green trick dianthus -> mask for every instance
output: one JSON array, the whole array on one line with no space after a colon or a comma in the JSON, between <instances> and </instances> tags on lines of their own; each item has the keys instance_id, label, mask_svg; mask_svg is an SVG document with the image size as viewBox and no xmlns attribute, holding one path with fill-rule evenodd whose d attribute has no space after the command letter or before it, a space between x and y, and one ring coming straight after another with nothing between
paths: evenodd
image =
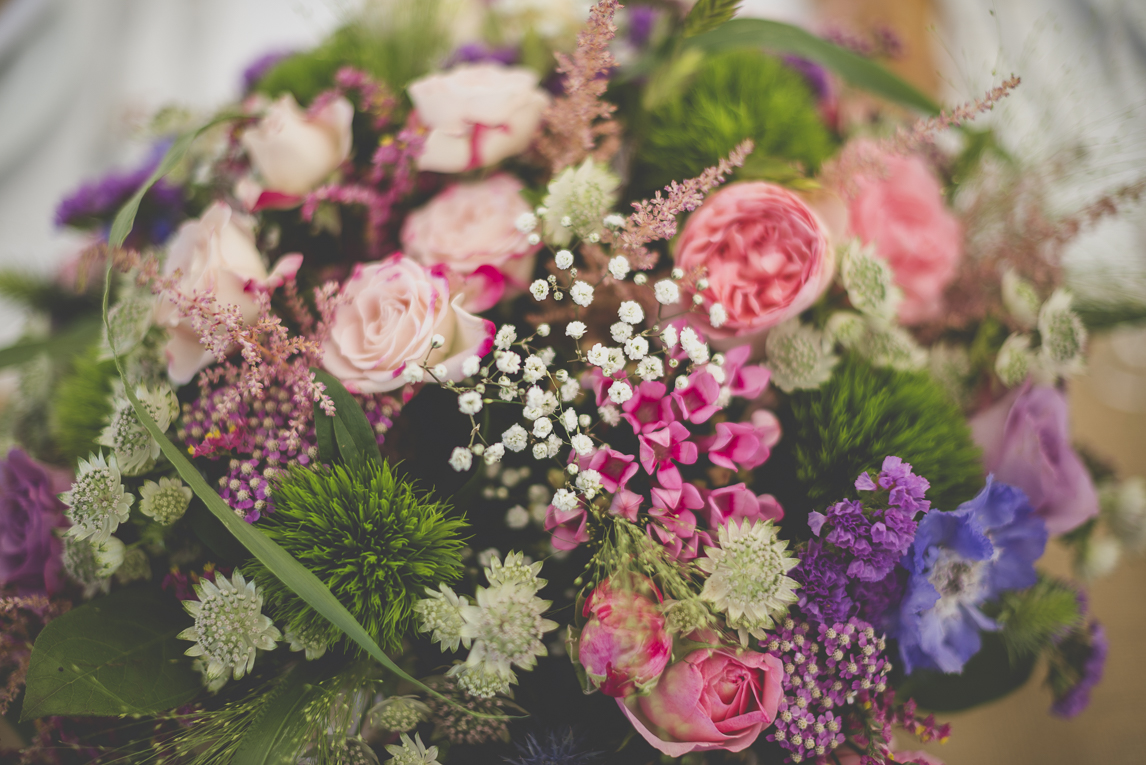
<instances>
[{"instance_id":1,"label":"green trick dianthus","mask_svg":"<svg viewBox=\"0 0 1146 765\"><path fill-rule=\"evenodd\" d=\"M647 113L647 121L634 172L636 190L647 191L698 175L706 168L714 165L747 137L755 140L755 149L746 166L737 175L783 181L796 174L787 165L794 162L813 172L835 150L835 142L819 115L814 95L800 74L785 66L780 60L757 51L744 49L711 55L702 62L687 87Z\"/></svg>"},{"instance_id":2,"label":"green trick dianthus","mask_svg":"<svg viewBox=\"0 0 1146 765\"><path fill-rule=\"evenodd\" d=\"M69 371L58 383L51 406L49 425L57 451L69 464L98 450L97 441L114 409L113 396L113 384L118 375L113 361L100 359L100 346L94 346L85 353L75 358Z\"/></svg>"},{"instance_id":3,"label":"green trick dianthus","mask_svg":"<svg viewBox=\"0 0 1146 765\"><path fill-rule=\"evenodd\" d=\"M868 470L878 471L885 456L896 455L912 465L915 473L928 479L931 487L926 495L935 509L952 510L975 495L983 486L984 477L979 448L973 443L964 414L939 383L926 372L912 372L873 367L866 361L849 353L836 368L830 380L817 390L794 392L777 413L783 426L783 438L768 462L758 470L760 489L775 494L790 516L802 518L811 510L822 510L827 504L855 495L854 482L857 475Z\"/></svg>"},{"instance_id":4,"label":"green trick dianthus","mask_svg":"<svg viewBox=\"0 0 1146 765\"><path fill-rule=\"evenodd\" d=\"M449 514L449 507L418 494L413 485L397 477L388 464L369 462L363 465L339 465L332 468L293 468L274 488L274 512L259 523L259 528L325 583L385 651L397 650L412 623L414 602L425 596L425 588L455 581L461 575L464 519ZM245 567L266 594L272 616L285 632L306 636L309 641L334 645L343 633L310 608L262 565L253 560Z\"/></svg>"}]
</instances>

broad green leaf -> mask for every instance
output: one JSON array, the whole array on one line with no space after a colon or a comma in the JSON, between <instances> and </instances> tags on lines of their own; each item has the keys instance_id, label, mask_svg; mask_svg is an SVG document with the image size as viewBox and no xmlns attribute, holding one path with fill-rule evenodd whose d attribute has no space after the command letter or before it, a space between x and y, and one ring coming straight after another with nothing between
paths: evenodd
<instances>
[{"instance_id":1,"label":"broad green leaf","mask_svg":"<svg viewBox=\"0 0 1146 765\"><path fill-rule=\"evenodd\" d=\"M194 140L208 130L221 123L236 119L237 115L224 112L196 130L185 133L175 140L157 167L131 198L121 207L114 220L109 233L109 246L114 249L121 246L131 231L142 200L148 189L175 168L184 157Z\"/></svg>"},{"instance_id":2,"label":"broad green leaf","mask_svg":"<svg viewBox=\"0 0 1146 765\"><path fill-rule=\"evenodd\" d=\"M739 8L742 0L698 0L686 17L683 24L682 35L687 38L711 31L730 20L735 14Z\"/></svg>"},{"instance_id":3,"label":"broad green leaf","mask_svg":"<svg viewBox=\"0 0 1146 765\"><path fill-rule=\"evenodd\" d=\"M66 330L42 339L21 341L0 350L0 368L26 363L45 353L53 357L63 357L77 355L98 341L101 328L99 320L85 319L76 322Z\"/></svg>"},{"instance_id":4,"label":"broad green leaf","mask_svg":"<svg viewBox=\"0 0 1146 765\"><path fill-rule=\"evenodd\" d=\"M294 666L271 692L269 697L261 707L257 717L243 736L243 740L229 765L295 765L309 727L303 717L307 706L319 690L315 684L321 679L323 671L330 668L320 661L306 661Z\"/></svg>"},{"instance_id":5,"label":"broad green leaf","mask_svg":"<svg viewBox=\"0 0 1146 765\"><path fill-rule=\"evenodd\" d=\"M761 19L733 19L712 30L686 40L685 46L696 46L708 52L744 47L763 48L776 53L794 54L816 62L832 70L851 85L901 104L932 114L939 113L939 106L923 93L875 62L833 44L795 26Z\"/></svg>"},{"instance_id":6,"label":"broad green leaf","mask_svg":"<svg viewBox=\"0 0 1146 765\"><path fill-rule=\"evenodd\" d=\"M358 402L335 377L323 370L316 368L310 368L316 380L324 385L326 394L334 401L336 412L333 422L333 436L342 460L351 460L360 457L381 462L381 453L372 427ZM331 420L320 408L316 406L315 415L316 423L320 420Z\"/></svg>"},{"instance_id":7,"label":"broad green leaf","mask_svg":"<svg viewBox=\"0 0 1146 765\"><path fill-rule=\"evenodd\" d=\"M187 702L202 689L202 681L183 652L191 644L175 637L192 622L174 599L143 588L128 588L81 606L50 622L37 638L31 655L21 719L28 720L49 715L83 715L110 716L159 713Z\"/></svg>"}]
</instances>

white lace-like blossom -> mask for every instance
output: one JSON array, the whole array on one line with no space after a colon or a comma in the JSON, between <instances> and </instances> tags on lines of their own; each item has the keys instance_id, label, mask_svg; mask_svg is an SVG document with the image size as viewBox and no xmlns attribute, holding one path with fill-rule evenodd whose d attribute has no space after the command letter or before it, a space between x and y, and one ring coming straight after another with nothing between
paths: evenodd
<instances>
[{"instance_id":1,"label":"white lace-like blossom","mask_svg":"<svg viewBox=\"0 0 1146 765\"><path fill-rule=\"evenodd\" d=\"M418 733L412 740L407 734L402 733L398 744L386 745L386 751L392 756L387 765L441 765L437 759L439 749L435 746L426 747L422 742Z\"/></svg>"},{"instance_id":2,"label":"white lace-like blossom","mask_svg":"<svg viewBox=\"0 0 1146 765\"><path fill-rule=\"evenodd\" d=\"M709 358L709 350L707 345L693 328L689 327L685 327L680 334L680 341L683 348L690 359L695 364L703 364L707 362Z\"/></svg>"},{"instance_id":3,"label":"white lace-like blossom","mask_svg":"<svg viewBox=\"0 0 1146 765\"><path fill-rule=\"evenodd\" d=\"M66 533L77 539L90 539L95 543L105 542L120 524L127 521L134 496L127 494L122 484L121 475L115 453L105 459L102 451L88 460L79 459L76 479L69 491L60 495L59 499L68 507L67 516L72 525Z\"/></svg>"},{"instance_id":4,"label":"white lace-like blossom","mask_svg":"<svg viewBox=\"0 0 1146 765\"><path fill-rule=\"evenodd\" d=\"M293 652L303 652L306 660L311 661L321 658L329 648L326 641L320 637L307 632L297 633L292 630L288 629L283 640L289 644L289 650Z\"/></svg>"},{"instance_id":5,"label":"white lace-like blossom","mask_svg":"<svg viewBox=\"0 0 1146 765\"><path fill-rule=\"evenodd\" d=\"M158 482L146 481L140 491L141 500L140 511L162 525L171 525L183 516L193 496L193 491L177 478L161 477Z\"/></svg>"},{"instance_id":6,"label":"white lace-like blossom","mask_svg":"<svg viewBox=\"0 0 1146 765\"><path fill-rule=\"evenodd\" d=\"M524 450L528 443L528 435L524 428L519 424L515 424L502 433L502 442L508 450L515 452L520 452Z\"/></svg>"},{"instance_id":7,"label":"white lace-like blossom","mask_svg":"<svg viewBox=\"0 0 1146 765\"><path fill-rule=\"evenodd\" d=\"M625 321L620 321L611 325L610 329L610 333L613 340L618 343L624 343L633 336L633 326Z\"/></svg>"},{"instance_id":8,"label":"white lace-like blossom","mask_svg":"<svg viewBox=\"0 0 1146 765\"><path fill-rule=\"evenodd\" d=\"M1066 376L1073 375L1082 371L1087 338L1087 332L1079 316L1072 308L1072 295L1064 289L1060 288L1054 292L1043 305L1038 315L1038 328L1040 335L1040 357L1046 370L1054 374Z\"/></svg>"},{"instance_id":9,"label":"white lace-like blossom","mask_svg":"<svg viewBox=\"0 0 1146 765\"><path fill-rule=\"evenodd\" d=\"M1032 284L1021 277L1012 269L1007 269L1002 276L1001 289L1004 306L1013 318L1025 329L1034 329L1037 325L1040 309L1040 299L1036 290Z\"/></svg>"},{"instance_id":10,"label":"white lace-like blossom","mask_svg":"<svg viewBox=\"0 0 1146 765\"><path fill-rule=\"evenodd\" d=\"M830 316L825 327L825 337L827 342L840 345L847 349L853 349L858 348L869 332L867 320L858 313L850 311L837 311Z\"/></svg>"},{"instance_id":11,"label":"white lace-like blossom","mask_svg":"<svg viewBox=\"0 0 1146 765\"><path fill-rule=\"evenodd\" d=\"M467 377L475 376L480 371L481 363L481 357L474 355L465 359L463 363L462 370L463 374Z\"/></svg>"},{"instance_id":12,"label":"white lace-like blossom","mask_svg":"<svg viewBox=\"0 0 1146 765\"><path fill-rule=\"evenodd\" d=\"M583 322L577 321L572 321L567 324L566 329L566 335L575 339L579 339L584 335L587 330L587 326Z\"/></svg>"},{"instance_id":13,"label":"white lace-like blossom","mask_svg":"<svg viewBox=\"0 0 1146 765\"><path fill-rule=\"evenodd\" d=\"M644 311L640 304L634 301L623 301L618 310L618 315L621 320L630 324L637 324L644 320Z\"/></svg>"},{"instance_id":14,"label":"white lace-like blossom","mask_svg":"<svg viewBox=\"0 0 1146 765\"><path fill-rule=\"evenodd\" d=\"M796 589L799 584L786 575L800 562L787 548L787 542L778 538L774 525L769 521L743 519L741 523L733 520L718 529L718 547L706 547L705 557L696 559L697 566L708 575L700 596L726 615L729 627L762 637L763 631L772 627L775 619L782 617L797 600Z\"/></svg>"},{"instance_id":15,"label":"white lace-like blossom","mask_svg":"<svg viewBox=\"0 0 1146 765\"><path fill-rule=\"evenodd\" d=\"M610 260L608 264L608 270L613 277L618 280L622 280L627 276L631 269L630 263L626 257L622 255L617 255Z\"/></svg>"},{"instance_id":16,"label":"white lace-like blossom","mask_svg":"<svg viewBox=\"0 0 1146 765\"><path fill-rule=\"evenodd\" d=\"M615 202L620 180L607 166L588 158L578 166L566 168L549 183L547 195L542 202L548 210L545 221L545 233L547 241L560 246L568 245L574 235L586 239L595 234L600 235L604 217L609 213Z\"/></svg>"},{"instance_id":17,"label":"white lace-like blossom","mask_svg":"<svg viewBox=\"0 0 1146 765\"><path fill-rule=\"evenodd\" d=\"M429 597L417 601L414 605L414 612L419 617L418 628L419 632L432 632L431 640L440 644L442 651L456 651L461 643L468 649L471 641L462 635L461 629L464 623L460 610L468 604L468 600L463 596L459 596L450 587L440 583L438 591L426 588Z\"/></svg>"},{"instance_id":18,"label":"white lace-like blossom","mask_svg":"<svg viewBox=\"0 0 1146 765\"><path fill-rule=\"evenodd\" d=\"M408 364L403 371L403 379L405 383L416 384L422 382L424 378L425 374L424 368L416 364Z\"/></svg>"},{"instance_id":19,"label":"white lace-like blossom","mask_svg":"<svg viewBox=\"0 0 1146 765\"><path fill-rule=\"evenodd\" d=\"M801 324L797 319L791 319L773 328L769 333L765 346L768 367L772 372L771 382L785 392L803 389L817 389L830 378L838 358L832 352L822 333L809 326Z\"/></svg>"},{"instance_id":20,"label":"white lace-like blossom","mask_svg":"<svg viewBox=\"0 0 1146 765\"><path fill-rule=\"evenodd\" d=\"M498 331L495 336L494 343L495 347L505 350L510 348L517 338L516 329L511 325L503 325Z\"/></svg>"},{"instance_id":21,"label":"white lace-like blossom","mask_svg":"<svg viewBox=\"0 0 1146 765\"><path fill-rule=\"evenodd\" d=\"M666 348L671 348L675 347L679 339L679 334L677 328L672 325L668 325L663 331L661 335L662 342Z\"/></svg>"},{"instance_id":22,"label":"white lace-like blossom","mask_svg":"<svg viewBox=\"0 0 1146 765\"><path fill-rule=\"evenodd\" d=\"M116 569L108 564L114 562L114 549L117 543L122 548L122 542L113 536L104 542L94 543L90 540L65 536L63 542L62 561L64 569L71 579L83 586L83 597L88 600L100 592L105 594L109 591L111 582L110 578ZM123 554L121 549L120 556L122 561Z\"/></svg>"},{"instance_id":23,"label":"white lace-like blossom","mask_svg":"<svg viewBox=\"0 0 1146 765\"><path fill-rule=\"evenodd\" d=\"M579 456L584 456L593 451L593 443L591 438L587 435L579 433L573 436L570 440L573 449Z\"/></svg>"},{"instance_id":24,"label":"white lace-like blossom","mask_svg":"<svg viewBox=\"0 0 1146 765\"><path fill-rule=\"evenodd\" d=\"M129 401L120 399L107 427L101 433L97 443L113 449L120 469L123 475L133 476L142 474L153 466L160 453L160 446L142 424ZM178 413L178 402L173 392L165 385L153 390L142 385L136 388L136 395L140 402L161 431L165 432Z\"/></svg>"},{"instance_id":25,"label":"white lace-like blossom","mask_svg":"<svg viewBox=\"0 0 1146 765\"><path fill-rule=\"evenodd\" d=\"M253 582L247 582L236 568L231 580L219 573L214 582L204 579L194 586L200 601L183 601L184 608L195 620L195 624L179 634L178 638L194 641L194 645L185 652L187 656L200 657L205 663L205 675L208 683L230 676L237 680L252 670L255 662L257 650L273 650L281 635L270 619L262 613L263 598Z\"/></svg>"},{"instance_id":26,"label":"white lace-like blossom","mask_svg":"<svg viewBox=\"0 0 1146 765\"><path fill-rule=\"evenodd\" d=\"M576 494L566 489L560 489L554 495L550 503L562 511L569 512L578 506L578 499Z\"/></svg>"},{"instance_id":27,"label":"white lace-like blossom","mask_svg":"<svg viewBox=\"0 0 1146 765\"><path fill-rule=\"evenodd\" d=\"M621 381L616 381L610 386L608 394L609 400L616 404L623 404L632 398L633 394L633 389L627 382Z\"/></svg>"},{"instance_id":28,"label":"white lace-like blossom","mask_svg":"<svg viewBox=\"0 0 1146 765\"><path fill-rule=\"evenodd\" d=\"M649 346L647 339L642 336L637 336L627 341L624 347L624 351L629 358L633 360L638 360L642 359L648 354Z\"/></svg>"},{"instance_id":29,"label":"white lace-like blossom","mask_svg":"<svg viewBox=\"0 0 1146 765\"><path fill-rule=\"evenodd\" d=\"M511 351L502 351L498 357L496 364L498 370L505 374L515 374L519 372L521 368L521 356L515 352Z\"/></svg>"},{"instance_id":30,"label":"white lace-like blossom","mask_svg":"<svg viewBox=\"0 0 1146 765\"><path fill-rule=\"evenodd\" d=\"M576 412L572 407L568 407L561 415L559 419L560 422L567 432L571 432L577 429L578 423L578 417Z\"/></svg>"},{"instance_id":31,"label":"white lace-like blossom","mask_svg":"<svg viewBox=\"0 0 1146 765\"><path fill-rule=\"evenodd\" d=\"M720 303L713 303L709 310L709 321L713 328L718 328L724 325L728 319L727 309Z\"/></svg>"},{"instance_id":32,"label":"white lace-like blossom","mask_svg":"<svg viewBox=\"0 0 1146 765\"><path fill-rule=\"evenodd\" d=\"M544 279L536 279L530 286L529 291L536 301L543 301L549 294L549 284Z\"/></svg>"},{"instance_id":33,"label":"white lace-like blossom","mask_svg":"<svg viewBox=\"0 0 1146 765\"><path fill-rule=\"evenodd\" d=\"M895 317L903 293L894 285L894 275L887 261L879 256L873 247L853 238L843 249L840 276L852 306L862 313L880 319L889 320Z\"/></svg>"},{"instance_id":34,"label":"white lace-like blossom","mask_svg":"<svg viewBox=\"0 0 1146 765\"><path fill-rule=\"evenodd\" d=\"M674 282L670 280L660 280L654 286L654 295L657 301L664 305L671 305L680 302L680 290L678 285Z\"/></svg>"},{"instance_id":35,"label":"white lace-like blossom","mask_svg":"<svg viewBox=\"0 0 1146 765\"><path fill-rule=\"evenodd\" d=\"M653 381L663 377L665 373L663 361L659 357L653 356L648 356L641 360L636 369L636 374L644 380Z\"/></svg>"},{"instance_id":36,"label":"white lace-like blossom","mask_svg":"<svg viewBox=\"0 0 1146 765\"><path fill-rule=\"evenodd\" d=\"M523 552L510 552L503 561L497 556L493 556L484 570L485 575L491 587L520 584L530 587L536 592L547 584L547 580L537 577L543 565L541 561L530 563L526 562Z\"/></svg>"},{"instance_id":37,"label":"white lace-like blossom","mask_svg":"<svg viewBox=\"0 0 1146 765\"><path fill-rule=\"evenodd\" d=\"M560 393L562 401L567 403L575 400L581 392L581 388L579 382L575 379L570 379L561 385Z\"/></svg>"},{"instance_id":38,"label":"white lace-like blossom","mask_svg":"<svg viewBox=\"0 0 1146 765\"><path fill-rule=\"evenodd\" d=\"M469 448L463 447L455 447L452 452L449 461L450 466L457 472L463 472L471 469L473 458L473 453Z\"/></svg>"},{"instance_id":39,"label":"white lace-like blossom","mask_svg":"<svg viewBox=\"0 0 1146 765\"><path fill-rule=\"evenodd\" d=\"M523 375L523 380L528 383L534 383L540 380L546 374L546 364L540 356L536 355L531 355L525 359Z\"/></svg>"},{"instance_id":40,"label":"white lace-like blossom","mask_svg":"<svg viewBox=\"0 0 1146 765\"><path fill-rule=\"evenodd\" d=\"M1001 346L996 358L995 370L1001 382L1008 387L1014 387L1025 381L1029 373L1034 357L1031 351L1031 339L1028 335L1016 333L1009 336Z\"/></svg>"},{"instance_id":41,"label":"white lace-like blossom","mask_svg":"<svg viewBox=\"0 0 1146 765\"><path fill-rule=\"evenodd\" d=\"M583 281L576 281L572 286L569 291L570 296L574 303L583 307L587 307L592 303L594 296L594 290L592 286Z\"/></svg>"},{"instance_id":42,"label":"white lace-like blossom","mask_svg":"<svg viewBox=\"0 0 1146 765\"><path fill-rule=\"evenodd\" d=\"M591 469L585 469L578 474L576 480L576 484L586 498L591 499L601 490L601 475L597 470Z\"/></svg>"},{"instance_id":43,"label":"white lace-like blossom","mask_svg":"<svg viewBox=\"0 0 1146 765\"><path fill-rule=\"evenodd\" d=\"M504 456L505 450L504 443L498 442L487 447L483 454L483 459L486 465L492 465L500 462Z\"/></svg>"},{"instance_id":44,"label":"white lace-like blossom","mask_svg":"<svg viewBox=\"0 0 1146 765\"><path fill-rule=\"evenodd\" d=\"M534 421L534 425L532 431L534 436L538 438L545 438L552 432L553 428L552 421L546 417L540 417Z\"/></svg>"}]
</instances>

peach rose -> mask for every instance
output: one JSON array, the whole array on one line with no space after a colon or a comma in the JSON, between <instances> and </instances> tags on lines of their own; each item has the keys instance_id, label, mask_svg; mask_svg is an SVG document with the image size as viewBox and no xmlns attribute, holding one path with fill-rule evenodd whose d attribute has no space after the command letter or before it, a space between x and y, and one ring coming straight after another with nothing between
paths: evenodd
<instances>
[{"instance_id":1,"label":"peach rose","mask_svg":"<svg viewBox=\"0 0 1146 765\"><path fill-rule=\"evenodd\" d=\"M249 290L273 288L296 273L303 259L299 254L284 255L269 274L257 248L249 222L222 202L216 202L199 218L183 223L172 240L164 266L164 275L172 276L177 270L182 274L177 289L189 298L197 293L213 295L219 305L237 305L247 323L257 318L257 303ZM189 319L180 315L175 305L169 299L161 298L156 305L154 317L156 325L168 328L170 337L166 349L169 377L175 385L185 384L216 357L202 344Z\"/></svg>"},{"instance_id":2,"label":"peach rose","mask_svg":"<svg viewBox=\"0 0 1146 765\"><path fill-rule=\"evenodd\" d=\"M241 141L263 186L269 192L284 195L301 196L311 191L327 178L349 157L352 146L351 125L355 109L345 97L329 100L312 114L303 111L290 94L284 94L271 104L257 124L243 133Z\"/></svg>"},{"instance_id":3,"label":"peach rose","mask_svg":"<svg viewBox=\"0 0 1146 765\"><path fill-rule=\"evenodd\" d=\"M526 67L508 67L493 62L458 66L445 73L435 73L414 81L407 88L418 118L430 131L417 165L421 170L452 173L493 165L528 148L549 100L548 94L538 87L538 75Z\"/></svg>"},{"instance_id":4,"label":"peach rose","mask_svg":"<svg viewBox=\"0 0 1146 765\"><path fill-rule=\"evenodd\" d=\"M688 273L702 269L710 286L700 293L707 311L715 302L723 306L728 318L722 326L705 332L715 337L748 336L769 328L795 316L811 306L830 282L835 263L826 228L815 212L795 193L767 182L747 182L730 185L710 196L686 222L676 251L676 264Z\"/></svg>"},{"instance_id":5,"label":"peach rose","mask_svg":"<svg viewBox=\"0 0 1146 765\"><path fill-rule=\"evenodd\" d=\"M849 205L850 232L863 241L874 245L878 253L888 261L894 273L895 282L903 291L904 297L899 306L899 320L905 324L914 324L937 318L943 311L942 294L955 276L962 255L963 233L961 224L945 205L941 186L924 160L917 156L881 152L873 145L864 144L859 151L874 168L851 179L854 189Z\"/></svg>"},{"instance_id":6,"label":"peach rose","mask_svg":"<svg viewBox=\"0 0 1146 765\"><path fill-rule=\"evenodd\" d=\"M448 277L442 269L429 269L400 254L379 262L359 265L343 288L343 303L336 309L329 336L324 343L324 366L353 393L375 393L393 390L404 385L404 372L409 365L444 366L444 379L459 381L465 378L461 365L472 355L484 356L492 348L494 325L461 309L462 296L451 296ZM435 335L440 335L443 342L436 348L431 344Z\"/></svg>"},{"instance_id":7,"label":"peach rose","mask_svg":"<svg viewBox=\"0 0 1146 765\"><path fill-rule=\"evenodd\" d=\"M456 277L453 288L464 293L463 307L468 311L479 312L489 309L501 299L508 283L518 290L526 288L534 266L535 254L540 245L529 245L526 235L514 226L518 217L532 209L520 194L524 186L514 176L499 174L489 179L474 183L462 183L451 186L407 217L402 229L401 238L405 253L426 266L447 266Z\"/></svg>"}]
</instances>

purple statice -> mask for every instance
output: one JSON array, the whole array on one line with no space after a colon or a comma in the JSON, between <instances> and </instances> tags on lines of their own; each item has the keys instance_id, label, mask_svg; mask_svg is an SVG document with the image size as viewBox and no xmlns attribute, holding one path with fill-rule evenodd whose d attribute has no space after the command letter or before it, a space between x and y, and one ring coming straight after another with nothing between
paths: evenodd
<instances>
[{"instance_id":1,"label":"purple statice","mask_svg":"<svg viewBox=\"0 0 1146 765\"><path fill-rule=\"evenodd\" d=\"M62 542L55 532L58 528L68 525L65 516L65 507L56 496L70 487L71 478L63 473L43 466L18 448L14 448L0 464L0 585L10 588L19 596L53 595L60 591L65 581L62 569Z\"/></svg>"},{"instance_id":2,"label":"purple statice","mask_svg":"<svg viewBox=\"0 0 1146 765\"><path fill-rule=\"evenodd\" d=\"M242 93L248 93L252 92L260 81L278 64L296 52L292 50L280 50L265 53L254 60L243 70L241 77Z\"/></svg>"},{"instance_id":3,"label":"purple statice","mask_svg":"<svg viewBox=\"0 0 1146 765\"><path fill-rule=\"evenodd\" d=\"M1091 691L1099 683L1103 676L1109 647L1104 628L1096 621L1091 620L1084 632L1072 634L1062 641L1056 650L1072 664L1074 683L1064 684L1065 690L1058 692L1051 708L1053 714L1067 718L1075 717L1089 706ZM1060 667L1052 667L1052 683L1068 676Z\"/></svg>"},{"instance_id":4,"label":"purple statice","mask_svg":"<svg viewBox=\"0 0 1146 765\"><path fill-rule=\"evenodd\" d=\"M1033 564L1045 549L1048 533L1022 491L989 478L981 494L952 512L927 513L920 522L912 548L903 559L909 575L894 634L898 640L905 671L909 674L916 669L934 669L949 673L959 672L981 646L981 630L997 630L999 626L979 609L982 604L1005 591L1030 587L1038 580Z\"/></svg>"},{"instance_id":5,"label":"purple statice","mask_svg":"<svg viewBox=\"0 0 1146 765\"><path fill-rule=\"evenodd\" d=\"M847 619L854 610L854 604L847 591L848 580L841 557L826 551L824 544L818 540L812 540L800 555L800 563L789 575L801 585L797 591L799 608L805 616L820 623L830 623Z\"/></svg>"},{"instance_id":6,"label":"purple statice","mask_svg":"<svg viewBox=\"0 0 1146 765\"><path fill-rule=\"evenodd\" d=\"M817 99L821 101L827 99L833 94L830 76L827 70L819 64L809 59L793 55L785 55L782 59L786 66L801 75Z\"/></svg>"},{"instance_id":7,"label":"purple statice","mask_svg":"<svg viewBox=\"0 0 1146 765\"><path fill-rule=\"evenodd\" d=\"M850 589L853 600L857 607L857 615L878 629L887 632L893 631L896 615L906 587L907 573L902 567L896 566L884 579L874 582L857 581L852 583Z\"/></svg>"},{"instance_id":8,"label":"purple statice","mask_svg":"<svg viewBox=\"0 0 1146 765\"><path fill-rule=\"evenodd\" d=\"M519 53L517 49L511 46L494 47L478 42L470 42L462 45L453 52L443 68L448 69L458 64L495 63L510 65L518 63L519 59Z\"/></svg>"},{"instance_id":9,"label":"purple statice","mask_svg":"<svg viewBox=\"0 0 1146 765\"><path fill-rule=\"evenodd\" d=\"M823 756L845 741L845 715L857 698L884 693L891 664L884 654L886 641L870 624L855 618L815 627L807 623L786 619L780 630L760 645L783 663L782 697L778 707L774 731L767 736L789 752L787 761L796 762Z\"/></svg>"},{"instance_id":10,"label":"purple statice","mask_svg":"<svg viewBox=\"0 0 1146 765\"><path fill-rule=\"evenodd\" d=\"M660 15L660 10L649 6L636 5L628 9L628 24L626 38L627 42L636 49L641 49L648 43L654 27Z\"/></svg>"}]
</instances>

